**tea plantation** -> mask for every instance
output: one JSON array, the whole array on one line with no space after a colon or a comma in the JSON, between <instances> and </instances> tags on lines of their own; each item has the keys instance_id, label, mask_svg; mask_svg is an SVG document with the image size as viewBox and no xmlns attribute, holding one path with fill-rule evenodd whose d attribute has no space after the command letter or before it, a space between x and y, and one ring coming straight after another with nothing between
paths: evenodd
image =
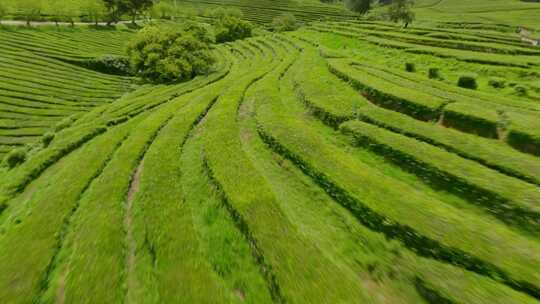
<instances>
[{"instance_id":1,"label":"tea plantation","mask_svg":"<svg viewBox=\"0 0 540 304\"><path fill-rule=\"evenodd\" d=\"M338 5L307 1L181 0L185 7L225 5L242 9L246 19L260 25L253 37L211 46L215 61L210 71L187 81L168 84L145 83L135 75L101 69L95 62L124 55L126 46L138 30L126 27L10 26L0 27L0 207L0 303L532 303L540 303L540 47L524 43L514 29L519 25L529 26L533 35L540 30L537 18L540 4L517 1L483 1L498 4L470 6L468 1L417 0L417 21L405 28L399 24L358 18ZM279 33L266 30L269 22L283 12L292 12L303 25L297 30Z\"/></svg>"}]
</instances>

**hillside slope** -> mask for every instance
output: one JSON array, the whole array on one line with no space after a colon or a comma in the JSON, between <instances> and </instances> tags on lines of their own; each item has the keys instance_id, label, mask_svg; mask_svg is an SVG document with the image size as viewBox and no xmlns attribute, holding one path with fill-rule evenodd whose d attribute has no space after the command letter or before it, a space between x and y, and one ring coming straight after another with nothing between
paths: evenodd
<instances>
[{"instance_id":1,"label":"hillside slope","mask_svg":"<svg viewBox=\"0 0 540 304\"><path fill-rule=\"evenodd\" d=\"M494 23L506 25L529 27L540 30L540 4L533 1L510 0L416 0L416 11L418 19L424 21L430 21L434 20L441 21L451 21L463 23Z\"/></svg>"},{"instance_id":2,"label":"hillside slope","mask_svg":"<svg viewBox=\"0 0 540 304\"><path fill-rule=\"evenodd\" d=\"M268 34L216 46L213 52L218 60L212 72L184 83L142 86L115 100L90 107L57 134L49 146L36 149L23 164L11 169L0 169L0 303L74 303L83 299L90 303L536 303L540 302L540 160L539 105L533 96L517 96L514 91L490 88L480 75L477 91L456 86L452 74L456 67L486 73L507 73L511 80L529 85L528 73L537 73L540 67L539 50L521 44L517 38L491 32L430 28L413 28L401 31L393 24L353 21L316 23L298 31L285 34ZM440 65L440 79L429 78L427 70L434 65ZM405 61L417 64L418 70L403 71Z\"/></svg>"}]
</instances>

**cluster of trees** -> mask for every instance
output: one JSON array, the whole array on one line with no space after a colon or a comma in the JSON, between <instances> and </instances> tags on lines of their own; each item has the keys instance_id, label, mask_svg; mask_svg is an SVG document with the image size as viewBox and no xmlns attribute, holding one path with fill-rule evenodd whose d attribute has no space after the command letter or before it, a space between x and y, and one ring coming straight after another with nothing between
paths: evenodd
<instances>
[{"instance_id":1,"label":"cluster of trees","mask_svg":"<svg viewBox=\"0 0 540 304\"><path fill-rule=\"evenodd\" d=\"M144 13L150 9L154 4L154 0L102 0L108 13L108 23L115 22L119 21L121 16L124 14L130 15L134 24L137 16Z\"/></svg>"},{"instance_id":2,"label":"cluster of trees","mask_svg":"<svg viewBox=\"0 0 540 304\"><path fill-rule=\"evenodd\" d=\"M272 29L275 31L279 32L288 31L292 31L296 30L299 26L298 22L296 18L293 14L289 13L287 13L282 15L274 18L272 24Z\"/></svg>"},{"instance_id":3,"label":"cluster of trees","mask_svg":"<svg viewBox=\"0 0 540 304\"><path fill-rule=\"evenodd\" d=\"M403 22L406 28L409 23L413 22L415 18L414 12L411 10L414 5L414 0L379 0L378 2L381 4L387 4L388 9L386 13L385 18L390 20L394 22ZM362 15L367 14L372 8L376 0L345 0L345 5L349 10L353 11Z\"/></svg>"},{"instance_id":4,"label":"cluster of trees","mask_svg":"<svg viewBox=\"0 0 540 304\"><path fill-rule=\"evenodd\" d=\"M0 23L3 18L7 13L7 8L0 0Z\"/></svg>"},{"instance_id":5,"label":"cluster of trees","mask_svg":"<svg viewBox=\"0 0 540 304\"><path fill-rule=\"evenodd\" d=\"M243 20L243 13L237 9L232 9L218 8L209 12L208 14L211 18L214 29L215 38L216 42L220 43L243 39L252 36L252 32L253 28L252 24L247 21Z\"/></svg>"},{"instance_id":6,"label":"cluster of trees","mask_svg":"<svg viewBox=\"0 0 540 304\"><path fill-rule=\"evenodd\" d=\"M168 24L156 25L151 24L142 29L129 44L127 53L132 72L148 81L156 83L168 83L188 80L198 75L207 73L215 61L210 52L211 44L232 41L252 36L252 25L248 22L241 19L243 15L239 10L221 9L212 10L209 15L213 16L213 23L205 25L191 21L184 22L181 26Z\"/></svg>"},{"instance_id":7,"label":"cluster of trees","mask_svg":"<svg viewBox=\"0 0 540 304\"><path fill-rule=\"evenodd\" d=\"M28 25L33 21L44 19L41 14L47 13L47 19L56 22L70 22L73 24L76 18L81 17L83 20L95 22L105 21L109 24L114 22L118 22L123 15L130 15L133 23L138 16L145 13L152 8L155 3L159 5L165 5L157 0L86 0L82 1L80 6L74 5L73 1L59 0L20 0L14 1L12 7L8 7L0 0L0 19L6 15L8 10L15 15L25 19Z\"/></svg>"},{"instance_id":8,"label":"cluster of trees","mask_svg":"<svg viewBox=\"0 0 540 304\"><path fill-rule=\"evenodd\" d=\"M210 41L209 34L205 28L196 24L190 24L181 29L177 27L151 25L142 29L130 43L128 47L128 56L132 67L137 74L143 78L152 82L163 83L188 80L194 77L208 72L215 60L211 54L210 49Z\"/></svg>"}]
</instances>

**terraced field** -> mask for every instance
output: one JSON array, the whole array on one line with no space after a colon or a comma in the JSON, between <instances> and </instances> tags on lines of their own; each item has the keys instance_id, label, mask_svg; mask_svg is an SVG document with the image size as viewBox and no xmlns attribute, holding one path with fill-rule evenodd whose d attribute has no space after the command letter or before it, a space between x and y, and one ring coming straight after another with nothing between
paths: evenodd
<instances>
[{"instance_id":1,"label":"terraced field","mask_svg":"<svg viewBox=\"0 0 540 304\"><path fill-rule=\"evenodd\" d=\"M179 0L175 3L182 7L198 10L206 10L213 9L222 6L239 9L244 13L244 18L258 24L266 24L271 23L274 18L287 13L293 14L299 21L306 22L321 20L345 20L355 17L355 14L345 9L342 3L334 4L328 4L317 1L310 1L280 0L276 1L268 0L249 1L243 0L206 0L202 1L196 0Z\"/></svg>"},{"instance_id":2,"label":"terraced field","mask_svg":"<svg viewBox=\"0 0 540 304\"><path fill-rule=\"evenodd\" d=\"M517 26L525 26L540 30L540 19L537 17L540 12L540 2L532 0L477 0L473 1L465 0L416 0L418 18L426 20L448 21L460 27L464 26L471 28L482 28L486 29L490 27L498 26L499 29L508 25ZM492 23L490 25L485 23Z\"/></svg>"},{"instance_id":3,"label":"terraced field","mask_svg":"<svg viewBox=\"0 0 540 304\"><path fill-rule=\"evenodd\" d=\"M130 80L125 77L108 75L84 68L84 61L104 55L121 55L124 50L123 41L130 36L130 32L113 31L69 30L4 29L0 31L0 38L2 42L0 46L0 159L13 148L34 142L46 132L57 127L65 126L69 121L99 106L108 104L130 90Z\"/></svg>"},{"instance_id":4,"label":"terraced field","mask_svg":"<svg viewBox=\"0 0 540 304\"><path fill-rule=\"evenodd\" d=\"M1 70L0 138L3 149L37 141L42 134L56 128L54 140L45 148L37 145L27 160L16 168L0 170L0 303L336 303L536 303L540 302L540 105L533 90L526 96L517 96L511 88L495 90L487 85L487 78L504 73L511 81L532 87L540 67L540 51L503 32L417 27L402 31L382 22L317 22L291 34L269 34L216 46L213 52L218 59L212 73L180 84L130 87L130 79L87 70L79 62L105 54L118 54L129 32L86 31L67 33L29 31L1 32L0 60ZM457 75L465 69L479 74L478 90L456 87ZM439 66L444 79L428 79L427 68ZM417 72L404 72L405 60L416 64Z\"/></svg>"}]
</instances>

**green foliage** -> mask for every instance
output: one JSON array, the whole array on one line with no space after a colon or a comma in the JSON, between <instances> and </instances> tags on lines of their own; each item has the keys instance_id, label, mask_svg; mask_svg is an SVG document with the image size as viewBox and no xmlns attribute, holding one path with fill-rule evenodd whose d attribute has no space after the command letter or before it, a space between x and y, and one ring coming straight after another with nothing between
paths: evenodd
<instances>
[{"instance_id":1,"label":"green foliage","mask_svg":"<svg viewBox=\"0 0 540 304\"><path fill-rule=\"evenodd\" d=\"M211 44L215 42L215 37L212 35L211 31L210 26L199 23L194 21L189 21L189 20L185 22L184 22L181 27L183 31L189 33L195 37L196 38L205 43Z\"/></svg>"},{"instance_id":2,"label":"green foliage","mask_svg":"<svg viewBox=\"0 0 540 304\"><path fill-rule=\"evenodd\" d=\"M114 22L118 22L125 11L125 6L123 0L103 0L104 5L107 11L106 19L108 24L110 24Z\"/></svg>"},{"instance_id":3,"label":"green foliage","mask_svg":"<svg viewBox=\"0 0 540 304\"><path fill-rule=\"evenodd\" d=\"M24 17L26 21L28 26L29 26L31 21L33 21L37 20L40 16L42 9L42 4L41 0L18 0L15 6L15 10L22 14Z\"/></svg>"},{"instance_id":4,"label":"green foliage","mask_svg":"<svg viewBox=\"0 0 540 304\"><path fill-rule=\"evenodd\" d=\"M0 1L0 24L1 22L1 21L6 14L7 16L8 10L8 9L4 2L2 1Z\"/></svg>"},{"instance_id":5,"label":"green foliage","mask_svg":"<svg viewBox=\"0 0 540 304\"><path fill-rule=\"evenodd\" d=\"M346 8L352 11L363 15L369 12L371 8L373 1L374 0L345 0L345 4Z\"/></svg>"},{"instance_id":6,"label":"green foliage","mask_svg":"<svg viewBox=\"0 0 540 304\"><path fill-rule=\"evenodd\" d=\"M442 79L442 77L440 73L440 69L436 67L430 67L428 71L428 77L431 79Z\"/></svg>"},{"instance_id":7,"label":"green foliage","mask_svg":"<svg viewBox=\"0 0 540 304\"><path fill-rule=\"evenodd\" d=\"M160 2L156 4L151 8L150 13L152 17L152 18L163 19L171 19L175 12L175 8L174 7L171 3L164 1L160 1Z\"/></svg>"},{"instance_id":8,"label":"green foliage","mask_svg":"<svg viewBox=\"0 0 540 304\"><path fill-rule=\"evenodd\" d=\"M100 72L113 75L131 75L130 63L128 58L120 56L105 55L100 57L86 61L85 64L90 69Z\"/></svg>"},{"instance_id":9,"label":"green foliage","mask_svg":"<svg viewBox=\"0 0 540 304\"><path fill-rule=\"evenodd\" d=\"M239 19L243 19L243 14L241 10L235 8L231 8L219 7L218 8L210 10L206 13L207 16L216 20L221 20L226 18L227 17L234 17Z\"/></svg>"},{"instance_id":10,"label":"green foliage","mask_svg":"<svg viewBox=\"0 0 540 304\"><path fill-rule=\"evenodd\" d=\"M414 63L408 62L406 63L405 64L405 70L408 72L414 72L416 71L416 67Z\"/></svg>"},{"instance_id":11,"label":"green foliage","mask_svg":"<svg viewBox=\"0 0 540 304\"><path fill-rule=\"evenodd\" d=\"M48 147L49 145L55 137L55 133L49 132L48 132L44 134L41 139L43 146L44 147Z\"/></svg>"},{"instance_id":12,"label":"green foliage","mask_svg":"<svg viewBox=\"0 0 540 304\"><path fill-rule=\"evenodd\" d=\"M103 20L106 14L106 9L102 0L86 0L81 8L81 12L86 15L86 19L91 22L93 22L97 25L99 22Z\"/></svg>"},{"instance_id":13,"label":"green foliage","mask_svg":"<svg viewBox=\"0 0 540 304\"><path fill-rule=\"evenodd\" d=\"M487 84L494 88L499 88L497 89L504 88L506 85L506 79L498 77L490 77Z\"/></svg>"},{"instance_id":14,"label":"green foliage","mask_svg":"<svg viewBox=\"0 0 540 304\"><path fill-rule=\"evenodd\" d=\"M477 80L477 75L472 73L467 73L462 75L461 75L458 80L458 86L463 88L472 89L477 89L478 87Z\"/></svg>"},{"instance_id":15,"label":"green foliage","mask_svg":"<svg viewBox=\"0 0 540 304\"><path fill-rule=\"evenodd\" d=\"M289 13L273 18L272 27L275 31L280 32L289 31L293 31L297 29L299 27L298 22L296 18L293 14Z\"/></svg>"},{"instance_id":16,"label":"green foliage","mask_svg":"<svg viewBox=\"0 0 540 304\"><path fill-rule=\"evenodd\" d=\"M247 38L252 36L252 32L253 26L247 21L245 21L233 16L225 16L217 21L215 25L215 30L216 42L220 43L227 42L231 42L236 40L241 39Z\"/></svg>"},{"instance_id":17,"label":"green foliage","mask_svg":"<svg viewBox=\"0 0 540 304\"><path fill-rule=\"evenodd\" d=\"M153 4L153 0L123 0L120 4L121 10L126 12L130 15L132 19L132 23L135 24L136 18L139 14L142 14L152 8Z\"/></svg>"},{"instance_id":18,"label":"green foliage","mask_svg":"<svg viewBox=\"0 0 540 304\"><path fill-rule=\"evenodd\" d=\"M388 8L388 15L391 21L396 22L402 22L407 25L412 22L413 22L415 18L415 13L411 10L414 4L414 0L394 0Z\"/></svg>"},{"instance_id":19,"label":"green foliage","mask_svg":"<svg viewBox=\"0 0 540 304\"><path fill-rule=\"evenodd\" d=\"M518 85L514 86L514 92L519 96L527 96L528 94L528 87L524 85L520 84L516 84Z\"/></svg>"},{"instance_id":20,"label":"green foliage","mask_svg":"<svg viewBox=\"0 0 540 304\"><path fill-rule=\"evenodd\" d=\"M50 0L48 3L48 11L52 14L52 19L58 26L58 22L69 22L73 25L75 17L79 15L79 13L74 6L72 6L64 0Z\"/></svg>"},{"instance_id":21,"label":"green foliage","mask_svg":"<svg viewBox=\"0 0 540 304\"><path fill-rule=\"evenodd\" d=\"M21 164L25 161L27 157L27 153L25 149L23 148L16 148L18 149L14 149L7 154L4 159L4 163L10 168L13 168Z\"/></svg>"},{"instance_id":22,"label":"green foliage","mask_svg":"<svg viewBox=\"0 0 540 304\"><path fill-rule=\"evenodd\" d=\"M187 80L199 75L207 73L215 60L210 52L208 41L202 40L198 37L202 34L197 31L192 32L180 30L171 27L150 25L141 30L128 46L128 55L133 71L145 79L150 81L159 83L181 81Z\"/></svg>"},{"instance_id":23,"label":"green foliage","mask_svg":"<svg viewBox=\"0 0 540 304\"><path fill-rule=\"evenodd\" d=\"M55 128L54 128L56 132L58 132L69 127L73 124L74 120L72 117L67 117L63 119L58 123L56 124Z\"/></svg>"}]
</instances>

